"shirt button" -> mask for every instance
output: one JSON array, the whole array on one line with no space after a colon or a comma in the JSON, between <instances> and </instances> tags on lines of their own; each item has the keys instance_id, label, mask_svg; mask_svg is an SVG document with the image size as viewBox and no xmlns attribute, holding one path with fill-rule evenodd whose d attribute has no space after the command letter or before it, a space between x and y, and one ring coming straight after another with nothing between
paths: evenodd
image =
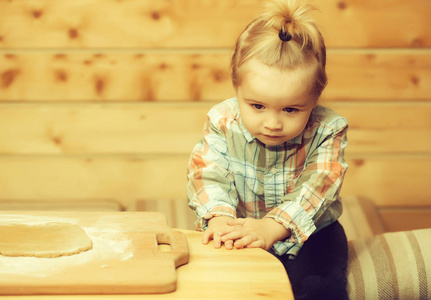
<instances>
[{"instance_id":1,"label":"shirt button","mask_svg":"<svg viewBox=\"0 0 431 300\"><path fill-rule=\"evenodd\" d=\"M273 168L272 167L270 171L272 174L276 174L277 173L277 169L274 167Z\"/></svg>"}]
</instances>

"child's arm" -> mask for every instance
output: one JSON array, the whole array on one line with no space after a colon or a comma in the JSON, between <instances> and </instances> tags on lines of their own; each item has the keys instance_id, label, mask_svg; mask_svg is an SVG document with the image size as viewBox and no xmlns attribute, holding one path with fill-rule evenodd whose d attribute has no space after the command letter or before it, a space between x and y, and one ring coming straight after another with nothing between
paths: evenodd
<instances>
[{"instance_id":1,"label":"child's arm","mask_svg":"<svg viewBox=\"0 0 431 300\"><path fill-rule=\"evenodd\" d=\"M347 168L347 164L344 159L344 150L347 145L347 124L344 120L339 128L324 138L321 137L316 148L309 155L305 162L305 167L296 181L293 189L291 193L285 195L282 199L282 203L267 213L266 218L271 218L292 231L288 243L303 244L311 234L337 220L342 211L341 203L339 200L339 195L342 185L344 176Z\"/></svg>"},{"instance_id":2,"label":"child's arm","mask_svg":"<svg viewBox=\"0 0 431 300\"><path fill-rule=\"evenodd\" d=\"M187 188L189 203L189 207L194 210L198 218L197 225L197 230L204 230L203 243L207 244L210 239L214 239L214 247L221 247L220 237L214 234L215 231L220 230L226 226L227 221L236 217L236 210L238 202L233 173L229 169L229 161L228 148L224 131L220 127L216 118L214 121L211 117L211 110L204 128L203 137L200 143L195 146L190 158L188 170L188 181ZM233 240L224 244L230 250L233 246Z\"/></svg>"}]
</instances>

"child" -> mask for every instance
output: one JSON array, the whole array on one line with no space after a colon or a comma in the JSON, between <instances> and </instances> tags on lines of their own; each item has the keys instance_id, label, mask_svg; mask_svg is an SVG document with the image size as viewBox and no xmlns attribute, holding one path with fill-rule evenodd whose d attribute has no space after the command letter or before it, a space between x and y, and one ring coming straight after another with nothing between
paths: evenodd
<instances>
[{"instance_id":1,"label":"child","mask_svg":"<svg viewBox=\"0 0 431 300\"><path fill-rule=\"evenodd\" d=\"M318 105L318 100L327 82L325 69L326 50L322 36L310 16L313 7L301 0L277 0L269 2L264 13L248 25L238 39L231 63L232 80L238 96L223 102L210 109L204 129L204 137L195 147L191 156L188 171L188 189L189 205L197 215L197 229L204 230L203 243L207 244L213 238L215 248L220 248L223 243L226 249L259 247L269 251L277 257L285 266L296 299L347 299L345 270L347 266L347 243L343 228L337 220L342 211L339 194L347 167L344 158L344 150L347 144L347 121L333 111Z\"/></svg>"}]
</instances>

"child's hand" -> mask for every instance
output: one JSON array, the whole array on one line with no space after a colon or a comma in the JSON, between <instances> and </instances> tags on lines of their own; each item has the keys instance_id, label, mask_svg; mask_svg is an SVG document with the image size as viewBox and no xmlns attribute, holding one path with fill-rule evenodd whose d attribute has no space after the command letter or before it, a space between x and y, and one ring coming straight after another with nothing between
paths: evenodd
<instances>
[{"instance_id":1,"label":"child's hand","mask_svg":"<svg viewBox=\"0 0 431 300\"><path fill-rule=\"evenodd\" d=\"M206 245L212 238L214 241L214 248L220 248L222 244L221 237L219 234L219 232L227 230L229 227L228 222L235 220L231 217L223 216L214 217L208 221L208 227L203 234L202 243ZM223 241L226 249L230 250L233 249L233 240L226 239Z\"/></svg>"},{"instance_id":2,"label":"child's hand","mask_svg":"<svg viewBox=\"0 0 431 300\"><path fill-rule=\"evenodd\" d=\"M270 218L259 219L247 218L242 218L240 219L230 219L228 223L226 224L232 227L225 227L220 233L221 242L230 241L235 241L233 245L234 247L239 249L247 247L248 248L261 248L267 250L271 248L276 241L285 239L290 235L290 231L288 230L282 225Z\"/></svg>"}]
</instances>

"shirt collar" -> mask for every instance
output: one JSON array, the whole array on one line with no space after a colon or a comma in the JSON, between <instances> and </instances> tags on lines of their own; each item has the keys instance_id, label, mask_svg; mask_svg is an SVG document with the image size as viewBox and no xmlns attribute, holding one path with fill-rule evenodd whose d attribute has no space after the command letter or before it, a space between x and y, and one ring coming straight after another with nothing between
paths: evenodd
<instances>
[{"instance_id":1,"label":"shirt collar","mask_svg":"<svg viewBox=\"0 0 431 300\"><path fill-rule=\"evenodd\" d=\"M240 116L240 124L242 132L244 136L248 143L251 143L255 138L245 127L242 121L242 119Z\"/></svg>"},{"instance_id":2,"label":"shirt collar","mask_svg":"<svg viewBox=\"0 0 431 300\"><path fill-rule=\"evenodd\" d=\"M303 132L304 134L303 130L298 136L286 142L288 144L302 144L303 140Z\"/></svg>"}]
</instances>

